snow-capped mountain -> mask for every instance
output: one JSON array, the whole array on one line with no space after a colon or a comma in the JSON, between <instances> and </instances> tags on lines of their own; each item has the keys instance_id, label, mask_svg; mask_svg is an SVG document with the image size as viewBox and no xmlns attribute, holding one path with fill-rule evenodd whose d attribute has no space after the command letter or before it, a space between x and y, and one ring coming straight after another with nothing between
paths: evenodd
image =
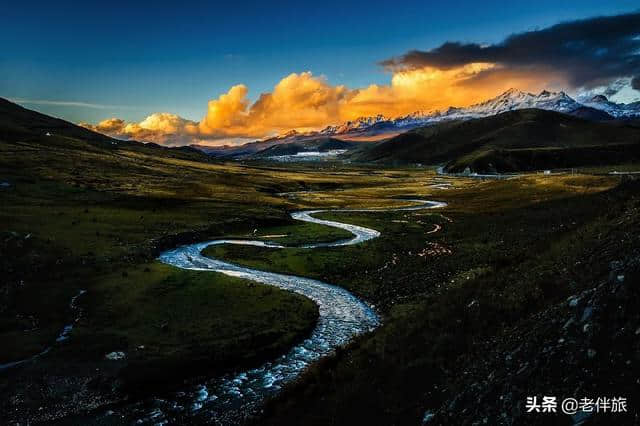
<instances>
[{"instance_id":1,"label":"snow-capped mountain","mask_svg":"<svg viewBox=\"0 0 640 426\"><path fill-rule=\"evenodd\" d=\"M394 118L389 118L382 115L363 117L338 125L328 126L318 132L298 133L293 130L274 139L287 139L304 138L320 136L331 136L347 138L350 136L375 135L409 130L413 128L446 120L480 118L520 109L534 108L585 116L585 109L593 108L607 113L614 118L623 118L640 117L640 102L628 104L619 104L608 101L604 95L598 95L586 101L578 102L563 91L555 92L544 90L537 94L525 92L512 88L496 97L483 102L466 107L450 107L446 110L430 112L418 111L407 115Z\"/></svg>"},{"instance_id":2,"label":"snow-capped mountain","mask_svg":"<svg viewBox=\"0 0 640 426\"><path fill-rule=\"evenodd\" d=\"M394 118L389 118L383 115L363 117L338 125L328 126L319 131L303 132L292 130L274 137L239 146L211 149L205 150L214 155L250 155L275 145L294 143L298 144L315 143L321 140L339 139L343 141L356 140L379 140L418 127L447 120L465 120L486 117L514 110L533 108L548 110L570 114L587 119L598 120L640 117L640 102L620 104L609 101L604 95L598 95L579 102L562 92L552 92L545 90L537 94L528 93L515 89L510 89L494 98L468 107L450 107L445 110L430 112L419 111Z\"/></svg>"},{"instance_id":3,"label":"snow-capped mountain","mask_svg":"<svg viewBox=\"0 0 640 426\"><path fill-rule=\"evenodd\" d=\"M604 111L617 118L627 118L640 116L640 101L627 104L617 103L609 101L605 95L594 95L591 99L583 100L581 104Z\"/></svg>"},{"instance_id":4,"label":"snow-capped mountain","mask_svg":"<svg viewBox=\"0 0 640 426\"><path fill-rule=\"evenodd\" d=\"M319 132L321 135L327 135L342 134L352 132L357 132L365 130L379 123L391 121L391 120L383 115L379 114L379 115L368 117L361 117L355 120L346 122L341 125L332 126L328 126Z\"/></svg>"},{"instance_id":5,"label":"snow-capped mountain","mask_svg":"<svg viewBox=\"0 0 640 426\"><path fill-rule=\"evenodd\" d=\"M544 90L537 94L528 93L515 89L510 89L494 98L464 108L452 107L442 111L428 112L418 111L411 114L390 119L380 115L373 117L365 117L336 126L329 126L322 130L320 134L335 136L386 130L406 130L433 122L455 119L462 119L481 118L509 111L530 108L535 108L567 113L578 111L585 106L604 111L617 118L640 116L640 103L626 104L617 104L610 102L603 96L595 98L592 102L580 103L562 91L554 92Z\"/></svg>"},{"instance_id":6,"label":"snow-capped mountain","mask_svg":"<svg viewBox=\"0 0 640 426\"><path fill-rule=\"evenodd\" d=\"M450 115L462 116L483 117L518 109L533 108L552 110L559 112L570 112L580 107L581 105L562 91L558 92L550 92L545 90L536 95L515 89L509 89L509 90L494 98L484 102L476 104L466 108L459 109Z\"/></svg>"}]
</instances>

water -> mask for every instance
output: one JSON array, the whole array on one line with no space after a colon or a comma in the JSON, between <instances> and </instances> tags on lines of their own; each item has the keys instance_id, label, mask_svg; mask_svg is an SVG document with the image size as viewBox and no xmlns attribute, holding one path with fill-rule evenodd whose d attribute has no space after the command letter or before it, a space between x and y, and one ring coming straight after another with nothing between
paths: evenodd
<instances>
[{"instance_id":1,"label":"water","mask_svg":"<svg viewBox=\"0 0 640 426\"><path fill-rule=\"evenodd\" d=\"M314 301L319 306L319 316L317 324L309 337L283 355L256 368L226 375L195 385L173 395L168 399L156 399L139 403L129 413L119 413L128 417L133 416L139 424L158 424L186 421L199 421L216 424L232 424L256 412L264 398L274 394L286 384L294 379L311 363L333 352L337 347L345 344L358 335L376 328L380 321L373 309L343 288L317 280L296 276L257 270L202 256L201 251L210 245L232 244L257 246L278 249L286 247L275 243L261 241L221 239L182 246L162 253L158 259L164 263L188 270L211 271L270 285L300 294ZM357 244L377 237L381 234L376 230L360 226L315 218L313 214L330 211L354 211L361 212L382 211L371 209L341 209L337 210L316 210L295 212L290 215L296 220L321 224L346 230L353 234L352 238L329 243L307 244L300 248L334 247ZM412 210L443 207L446 203L418 200L405 200L420 204L391 210Z\"/></svg>"},{"instance_id":2,"label":"water","mask_svg":"<svg viewBox=\"0 0 640 426\"><path fill-rule=\"evenodd\" d=\"M77 299L84 294L87 290L80 290L77 294L72 297L69 305L72 311L76 313L72 323L65 325L59 334L54 343L55 344L63 342L68 339L75 323L79 321L82 312L77 305ZM28 358L3 364L0 364L0 371L6 370L34 361L50 352L54 345L47 347L38 353L33 355Z\"/></svg>"},{"instance_id":3,"label":"water","mask_svg":"<svg viewBox=\"0 0 640 426\"><path fill-rule=\"evenodd\" d=\"M317 161L335 159L348 151L345 149L332 149L334 150L322 151L305 151L299 152L295 154L290 154L274 156L267 157L268 159L278 161L284 162L307 161Z\"/></svg>"}]
</instances>

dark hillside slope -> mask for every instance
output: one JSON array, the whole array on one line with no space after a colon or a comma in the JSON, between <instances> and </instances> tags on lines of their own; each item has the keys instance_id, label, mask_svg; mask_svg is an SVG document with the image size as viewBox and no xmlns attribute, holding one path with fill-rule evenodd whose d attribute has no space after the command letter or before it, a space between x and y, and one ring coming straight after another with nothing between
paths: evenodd
<instances>
[{"instance_id":1,"label":"dark hillside slope","mask_svg":"<svg viewBox=\"0 0 640 426\"><path fill-rule=\"evenodd\" d=\"M21 144L26 143L41 146L83 150L88 152L105 151L111 152L116 150L123 149L159 156L164 156L201 161L209 161L209 157L197 150L189 147L169 148L153 143L146 144L135 141L126 141L112 138L66 121L24 108L0 97L0 143Z\"/></svg>"},{"instance_id":2,"label":"dark hillside slope","mask_svg":"<svg viewBox=\"0 0 640 426\"><path fill-rule=\"evenodd\" d=\"M296 140L292 142L285 142L270 146L250 156L252 158L260 158L285 155L294 155L301 152L310 151L326 152L332 150L349 150L354 149L361 144L357 142L351 142L329 137L305 139Z\"/></svg>"},{"instance_id":3,"label":"dark hillside slope","mask_svg":"<svg viewBox=\"0 0 640 426\"><path fill-rule=\"evenodd\" d=\"M61 119L56 118L31 110L24 108L5 99L0 98L0 138L7 140L18 138L31 138L39 136L44 136L48 133L55 135L63 136L80 139L104 142L111 142L116 140L112 138L76 125Z\"/></svg>"},{"instance_id":4,"label":"dark hillside slope","mask_svg":"<svg viewBox=\"0 0 640 426\"><path fill-rule=\"evenodd\" d=\"M640 127L630 123L589 121L576 117L551 111L529 109L508 112L485 118L471 120L442 123L417 129L395 137L360 154L356 160L361 161L400 164L447 164L447 170L456 171L467 167L475 171L511 171L583 165L583 158L589 158L588 163L598 162L598 152L605 147L615 146L614 151L625 153L627 149L620 146L628 146L628 153L634 158L638 157L638 150L634 145L640 144ZM558 165L553 157L544 156L544 164L524 161L509 161L507 154L514 150L535 150L552 149L559 155ZM617 154L602 155L602 162L618 159ZM579 153L572 159L570 149ZM492 161L478 161L488 156ZM528 158L536 158L535 154L527 154ZM581 151L589 147L586 154Z\"/></svg>"}]
</instances>

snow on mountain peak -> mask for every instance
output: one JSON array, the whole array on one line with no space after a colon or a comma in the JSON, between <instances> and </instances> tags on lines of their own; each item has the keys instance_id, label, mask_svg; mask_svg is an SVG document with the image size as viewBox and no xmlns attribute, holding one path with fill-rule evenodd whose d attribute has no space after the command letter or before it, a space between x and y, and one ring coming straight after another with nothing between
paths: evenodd
<instances>
[{"instance_id":1,"label":"snow on mountain peak","mask_svg":"<svg viewBox=\"0 0 640 426\"><path fill-rule=\"evenodd\" d=\"M590 107L605 111L615 117L627 117L640 116L640 104L618 104L608 101L604 95L597 95L589 100L578 102L563 91L556 92L547 90L543 90L537 94L522 91L515 88L510 89L491 99L466 107L451 107L447 109L432 112L418 111L391 119L381 114L368 117L362 117L337 125L328 126L320 131L311 133L323 135L338 135L352 133L379 132L391 129L406 130L430 123L438 122L443 120L480 118L520 109L535 108L566 113L570 113L586 105Z\"/></svg>"},{"instance_id":2,"label":"snow on mountain peak","mask_svg":"<svg viewBox=\"0 0 640 426\"><path fill-rule=\"evenodd\" d=\"M580 106L577 102L563 92L552 92L545 90L536 95L531 93L521 91L517 89L509 89L509 90L491 99L471 106L467 108L462 108L455 114L466 116L476 116L480 117L484 116L497 114L508 111L520 109L531 108L549 109L561 112L568 112L574 110Z\"/></svg>"}]
</instances>

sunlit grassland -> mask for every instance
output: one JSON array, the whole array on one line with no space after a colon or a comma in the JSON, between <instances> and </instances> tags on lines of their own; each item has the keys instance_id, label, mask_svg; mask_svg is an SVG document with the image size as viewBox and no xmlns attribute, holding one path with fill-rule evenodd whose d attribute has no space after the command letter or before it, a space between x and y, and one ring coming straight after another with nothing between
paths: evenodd
<instances>
[{"instance_id":1,"label":"sunlit grassland","mask_svg":"<svg viewBox=\"0 0 640 426\"><path fill-rule=\"evenodd\" d=\"M326 248L296 248L272 249L249 246L225 245L212 246L204 250L205 255L262 270L266 270L316 278L345 287L368 300L375 303L387 303L386 296L378 293L382 284L378 275L393 271L399 256L412 259L416 263L411 267L418 269L427 265L428 258L419 256L421 252L428 248L428 244L442 239L442 235L427 233L434 229L434 224L447 222L444 218L437 214L406 212L381 212L367 213L322 213L315 215L321 218L367 226L383 232L380 238L353 246Z\"/></svg>"},{"instance_id":2,"label":"sunlit grassland","mask_svg":"<svg viewBox=\"0 0 640 426\"><path fill-rule=\"evenodd\" d=\"M553 232L539 207L552 202L562 203L612 188L619 178L591 176L530 176L502 181L485 181L435 176L434 170L414 168L381 170L360 166L275 165L210 162L190 155L154 155L142 149L101 148L62 138L45 147L36 143L0 144L0 181L10 183L0 190L2 234L1 255L6 284L0 315L0 341L6 349L0 355L0 362L16 360L44 349L73 317L68 300L82 288L88 292L78 300L85 314L67 343L56 346L47 359L54 363L76 359L99 362L108 351L125 350L134 369L124 369L131 381L143 380L182 362L211 359L216 369L287 349L293 340L303 337L313 323L317 311L313 304L292 294L211 273L186 272L158 264L153 260L160 250L183 243L223 237L265 239L290 246L349 237L345 231L291 220L290 211L311 208L385 208L409 205L403 198L420 198L447 201L450 206L441 211L353 212L322 213L317 216L380 229L382 237L357 246L309 250L305 249L263 250L251 247L219 246L211 249L211 255L253 267L318 278L347 288L375 305L387 319L407 318L424 305L415 306L417 295L431 294L434 286L461 286L468 292L468 277L491 276L502 263L511 264L526 255L512 248L536 231ZM516 312L537 289L523 291L511 309ZM518 214L528 214L533 209L530 223L520 224ZM448 181L453 187L444 191L431 185ZM441 232L431 233L435 224L443 226ZM157 326L167 322L166 332ZM559 212L554 220L565 220Z\"/></svg>"},{"instance_id":3,"label":"sunlit grassland","mask_svg":"<svg viewBox=\"0 0 640 426\"><path fill-rule=\"evenodd\" d=\"M67 303L81 289L90 290L82 302L89 318L101 308L98 298L92 298L93 288L101 287L103 293L125 273L152 259L160 248L178 244L182 235L189 235L191 239L203 239L221 236L252 236L266 224L285 226L291 221L286 211L299 207L298 203L277 195L277 191L293 191L308 188L362 184L371 179L357 170L342 173L337 177L328 172L314 172L246 166L234 163L215 164L118 149L104 150L67 138L45 147L35 143L0 144L0 180L10 184L0 192L2 200L3 267L6 271L7 286L3 301L2 336L7 345L0 362L15 360L36 353L52 342L72 316ZM239 334L265 329L285 320L263 315L264 322L258 325L229 319ZM310 224L301 230L312 238L328 240L345 236L344 232ZM277 239L286 243L301 239L299 234L276 227L271 235L288 234ZM141 274L131 288L153 282L150 274ZM112 292L122 293L125 299L129 293L118 286L112 286ZM113 318L131 314L131 310L120 312L115 310ZM274 301L288 297L275 289ZM207 314L225 318L227 313L214 311ZM300 319L308 317L308 307L300 312ZM275 306L266 297L265 306ZM143 302L152 305L155 300L149 299ZM128 333L135 336L135 330L129 329ZM147 312L142 304L139 312Z\"/></svg>"},{"instance_id":4,"label":"sunlit grassland","mask_svg":"<svg viewBox=\"0 0 640 426\"><path fill-rule=\"evenodd\" d=\"M294 195L297 200L313 206L328 206L358 208L395 207L411 204L401 199L433 197L437 199L450 202L447 210L466 211L470 212L480 209L490 210L520 207L527 204L604 191L616 185L619 179L613 176L578 174L543 175L539 174L528 174L503 180L442 177L429 172L422 174L409 174L403 179L381 186L374 185L349 188L338 191L321 191L301 192ZM450 187L446 190L433 187L433 184L449 183Z\"/></svg>"},{"instance_id":5,"label":"sunlit grassland","mask_svg":"<svg viewBox=\"0 0 640 426\"><path fill-rule=\"evenodd\" d=\"M8 344L0 356L0 362L13 361L36 353L52 343L59 332L73 318L68 302L81 288L88 292L78 300L84 310L83 319L66 345L55 347L49 358L56 360L60 351L85 353L87 358L101 359L105 352L123 348L130 351L157 321L159 298L143 296L164 282L152 260L162 248L169 248L183 242L223 237L267 239L291 245L314 241L327 241L349 237L347 232L313 224L302 224L289 218L289 211L316 206L333 207L331 200L315 200L311 203L281 193L361 188L382 188L406 180L414 182L431 179L433 171L397 169L382 171L359 167L327 168L292 165L278 166L207 162L189 153L177 155L150 153L141 148L102 147L63 137L51 137L45 146L38 142L0 143L0 180L10 185L1 189L2 256L7 286L2 301L0 339ZM275 313L277 306L296 302L301 309L288 309L289 315L252 315L252 304L233 305L238 316L246 316L248 321L240 321L225 309L193 310L189 303L177 303L175 308L195 315L187 321L173 321L172 331L192 333L188 322L208 324L212 320L223 322L237 336L255 336L266 330L276 330L272 344L256 344L245 348L248 354L288 348L293 334L302 335L303 326L287 333L284 323L308 326L315 307L288 293L275 290L261 298L261 304ZM155 348L153 360L174 359L176 353L187 360L200 354L201 347L215 348L220 335L206 327L198 327L196 333L203 344L197 348L168 334L152 334L158 340L142 345ZM199 287L199 299L218 298L222 287L228 294L232 285L216 274L209 274L219 278ZM239 284L235 298L245 301L255 295L255 288ZM180 285L171 290L171 299L185 301L191 294L185 284L183 293ZM195 276L188 272L175 270L171 274L179 283L187 283ZM241 358L234 351L226 351L227 360ZM142 273L147 266L152 272ZM90 342L104 342L96 346Z\"/></svg>"},{"instance_id":6,"label":"sunlit grassland","mask_svg":"<svg viewBox=\"0 0 640 426\"><path fill-rule=\"evenodd\" d=\"M241 253L234 247L216 247L207 253L233 261L276 270L307 273L351 289L375 305L383 317L383 324L376 332L358 339L344 350L314 366L295 384L269 404L263 424L290 424L287 419L294 418L307 424L326 424L339 417L343 423L410 423L421 418L426 408L437 407L456 397L455 393L441 394L430 389L443 389L460 374L460 366L490 339L497 341L526 318L594 285L607 277L610 261L625 256L634 245L627 233L638 226L638 184L606 176L572 175L553 176L531 175L502 181L465 181L454 190L435 192L424 190L421 195L449 202L448 208L435 212L322 213L317 216L368 226L382 231L380 238L362 244L363 251L353 250L346 256L344 251L320 250L305 254L299 250L270 250L249 247ZM410 185L394 190L394 194L412 194ZM433 249L426 257L417 256L421 247ZM440 233L428 234L434 223L442 225ZM418 220L425 222L419 227L410 224Z\"/></svg>"},{"instance_id":7,"label":"sunlit grassland","mask_svg":"<svg viewBox=\"0 0 640 426\"><path fill-rule=\"evenodd\" d=\"M449 202L448 208L435 210L354 212L342 211L316 213L316 217L370 227L381 232L381 237L355 246L310 249L298 248L273 249L250 246L212 246L203 251L207 255L254 268L314 277L346 287L373 303L390 305L394 298L400 299L422 287L426 288L433 283L412 282L412 278L423 275L430 270L438 270L436 280L457 282L455 271L465 264L463 271L487 272L487 260L508 258L510 254L504 238L517 244L517 239L549 231L534 221L518 229L505 228L497 234L479 237L479 229L469 229L468 224L476 220L472 215L481 214L505 215L511 210L537 209L549 202L568 202L573 198L610 190L619 180L615 178L582 175L545 177L533 175L498 181L452 180L452 189L443 190L431 187L432 181L409 180L380 188L368 187L329 192L325 191L303 192L294 195L312 205L316 204L378 209L411 205L404 198L434 199ZM389 284L399 278L405 281L407 287L390 288ZM295 232L297 225L291 225L291 232ZM434 233L436 224L442 228ZM433 262L439 262L438 268L434 268Z\"/></svg>"}]
</instances>

